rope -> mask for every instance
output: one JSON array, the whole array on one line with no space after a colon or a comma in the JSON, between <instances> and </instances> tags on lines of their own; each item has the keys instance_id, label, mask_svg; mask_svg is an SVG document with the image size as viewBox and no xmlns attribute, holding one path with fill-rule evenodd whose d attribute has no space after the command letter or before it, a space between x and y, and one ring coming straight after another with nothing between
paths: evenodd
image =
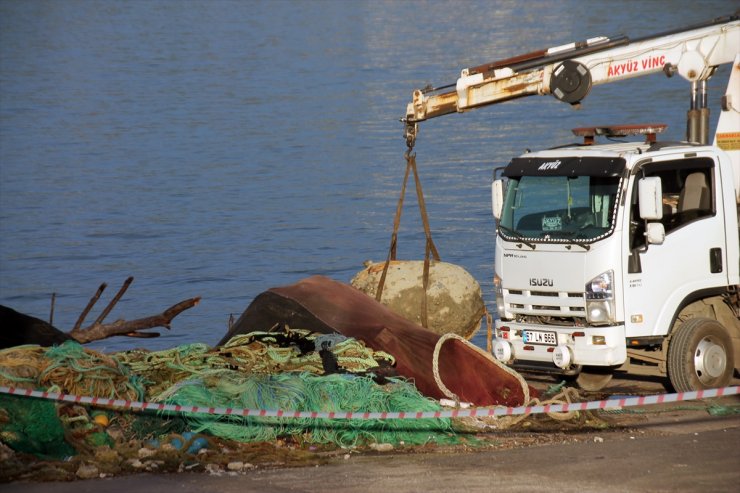
<instances>
[{"instance_id":1,"label":"rope","mask_svg":"<svg viewBox=\"0 0 740 493\"><path fill-rule=\"evenodd\" d=\"M488 354L491 354L493 350L493 345L492 341L493 337L493 318L491 314L486 310L484 305L486 323L487 329L487 335L486 350Z\"/></svg>"},{"instance_id":2,"label":"rope","mask_svg":"<svg viewBox=\"0 0 740 493\"><path fill-rule=\"evenodd\" d=\"M416 165L415 154L411 152L413 148L413 140L408 141L408 148L405 154L406 166L401 192L397 206L390 246L386 261L376 291L376 301L381 301L383 291L388 271L391 261L396 260L398 235L402 210L410 171L413 171L418 204L426 240L423 273L423 292L420 315L422 327L428 328L427 301L427 293L429 282L429 274L431 258L439 262L441 258L432 238L423 191Z\"/></svg>"},{"instance_id":3,"label":"rope","mask_svg":"<svg viewBox=\"0 0 740 493\"><path fill-rule=\"evenodd\" d=\"M439 371L439 354L442 346L448 339L456 339L477 351L498 367L515 378L520 383L524 395L523 404L528 407L539 406L548 406L570 404L580 397L577 390L573 388L566 388L556 395L546 400L542 400L535 398L530 398L529 386L520 374L497 360L489 352L485 352L464 338L454 333L447 333L440 338L435 346L433 357L433 373L437 386L446 397L455 401L456 407L460 407L459 397L449 390L442 381ZM496 420L494 427L498 428L511 427L527 418L529 414L523 414L516 416L501 417ZM567 421L578 415L578 411L574 410L562 411L564 412L550 411L545 412L549 417L558 421ZM489 426L485 416L474 418L478 425Z\"/></svg>"},{"instance_id":4,"label":"rope","mask_svg":"<svg viewBox=\"0 0 740 493\"><path fill-rule=\"evenodd\" d=\"M449 333L440 337L435 346L433 354L433 374L437 385L440 390L445 396L459 404L459 398L446 387L442 381L439 372L439 354L442 346L448 339L456 339L484 356L502 370L515 378L520 383L524 397L523 404L530 402L529 386L520 374L497 360L489 353L485 352L466 339L454 333Z\"/></svg>"},{"instance_id":5,"label":"rope","mask_svg":"<svg viewBox=\"0 0 740 493\"><path fill-rule=\"evenodd\" d=\"M38 374L38 384L45 388L58 388L68 392L120 398L134 399L144 397L144 387L135 375L131 374L130 369L114 358L86 348L76 342L68 341L60 345L48 348L45 353L45 357L48 362Z\"/></svg>"},{"instance_id":6,"label":"rope","mask_svg":"<svg viewBox=\"0 0 740 493\"><path fill-rule=\"evenodd\" d=\"M229 340L226 345L212 349L201 343L180 346L173 349L154 352L132 351L119 353L116 357L148 382L147 397L152 398L159 395L173 382L194 378L199 378L213 370L229 369L251 374L264 374L286 372L308 372L321 375L325 370L319 351L314 349L317 335L305 330L290 329L285 333L260 332L238 335ZM380 367L381 359L394 365L395 359L390 354L368 348L363 341L346 337L343 341L335 342L329 350L336 357L338 366L351 373L371 372ZM296 345L279 346L278 339L288 336L307 343L311 352L302 353ZM322 341L327 340L325 335L318 335Z\"/></svg>"}]
</instances>

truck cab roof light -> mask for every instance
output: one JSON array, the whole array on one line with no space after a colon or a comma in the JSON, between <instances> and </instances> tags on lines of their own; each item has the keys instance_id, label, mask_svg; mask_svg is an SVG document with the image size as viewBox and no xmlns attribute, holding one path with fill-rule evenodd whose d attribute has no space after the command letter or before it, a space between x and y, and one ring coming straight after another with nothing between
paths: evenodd
<instances>
[{"instance_id":1,"label":"truck cab roof light","mask_svg":"<svg viewBox=\"0 0 740 493\"><path fill-rule=\"evenodd\" d=\"M653 123L651 124L611 125L607 126L582 127L571 129L574 135L584 137L584 145L590 145L594 144L596 136L604 136L608 138L623 137L634 135L646 135L646 143L652 143L656 142L656 135L663 132L667 128L666 124Z\"/></svg>"}]
</instances>

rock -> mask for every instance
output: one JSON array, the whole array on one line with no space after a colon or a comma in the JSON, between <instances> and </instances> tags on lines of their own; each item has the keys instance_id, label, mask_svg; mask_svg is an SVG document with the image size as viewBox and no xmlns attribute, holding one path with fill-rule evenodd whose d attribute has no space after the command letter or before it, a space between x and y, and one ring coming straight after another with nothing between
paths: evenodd
<instances>
[{"instance_id":1,"label":"rock","mask_svg":"<svg viewBox=\"0 0 740 493\"><path fill-rule=\"evenodd\" d=\"M438 334L454 333L469 339L480 327L485 308L479 283L466 271L460 266L444 262L431 262L429 272L429 285L427 291L427 307L428 329ZM421 325L421 311L423 294L423 261L391 261L384 286L381 302L396 313L413 322ZM351 285L368 295L375 298L385 262L370 263L351 280Z\"/></svg>"},{"instance_id":2,"label":"rock","mask_svg":"<svg viewBox=\"0 0 740 493\"><path fill-rule=\"evenodd\" d=\"M94 453L97 462L101 462L113 464L120 462L120 456L117 451L112 449L108 446L101 446L96 449Z\"/></svg>"},{"instance_id":3,"label":"rock","mask_svg":"<svg viewBox=\"0 0 740 493\"><path fill-rule=\"evenodd\" d=\"M158 460L149 460L144 463L144 468L148 471L153 471L157 470L162 466L164 465L164 461Z\"/></svg>"},{"instance_id":4,"label":"rock","mask_svg":"<svg viewBox=\"0 0 740 493\"><path fill-rule=\"evenodd\" d=\"M83 464L76 470L76 476L80 479L89 479L98 478L100 473L97 467L93 465L87 464Z\"/></svg>"},{"instance_id":5,"label":"rock","mask_svg":"<svg viewBox=\"0 0 740 493\"><path fill-rule=\"evenodd\" d=\"M244 463L239 461L235 461L233 462L229 462L227 465L227 470L232 471L238 471L238 472L242 471L244 467Z\"/></svg>"},{"instance_id":6,"label":"rock","mask_svg":"<svg viewBox=\"0 0 740 493\"><path fill-rule=\"evenodd\" d=\"M387 452L391 451L395 448L392 444L388 443L373 443L368 446L372 449L379 452Z\"/></svg>"},{"instance_id":7,"label":"rock","mask_svg":"<svg viewBox=\"0 0 740 493\"><path fill-rule=\"evenodd\" d=\"M124 435L123 431L119 426L115 425L110 425L106 430L106 432L111 438L114 442L119 442L117 441L124 442Z\"/></svg>"},{"instance_id":8,"label":"rock","mask_svg":"<svg viewBox=\"0 0 740 493\"><path fill-rule=\"evenodd\" d=\"M128 459L123 463L135 469L139 469L144 467L144 465L140 460L136 458L131 458L133 459Z\"/></svg>"},{"instance_id":9,"label":"rock","mask_svg":"<svg viewBox=\"0 0 740 493\"><path fill-rule=\"evenodd\" d=\"M157 452L156 450L147 448L143 447L145 448L140 448L138 452L138 456L141 460L142 459L148 458L154 456Z\"/></svg>"},{"instance_id":10,"label":"rock","mask_svg":"<svg viewBox=\"0 0 740 493\"><path fill-rule=\"evenodd\" d=\"M14 456L15 452L10 448L4 444L5 443L0 442L0 462L4 462L8 460Z\"/></svg>"}]
</instances>

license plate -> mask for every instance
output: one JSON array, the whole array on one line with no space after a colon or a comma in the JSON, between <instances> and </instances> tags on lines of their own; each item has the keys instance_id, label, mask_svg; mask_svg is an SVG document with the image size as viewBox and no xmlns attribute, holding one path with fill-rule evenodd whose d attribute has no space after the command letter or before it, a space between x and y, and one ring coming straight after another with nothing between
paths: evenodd
<instances>
[{"instance_id":1,"label":"license plate","mask_svg":"<svg viewBox=\"0 0 740 493\"><path fill-rule=\"evenodd\" d=\"M523 333L523 339L524 343L540 344L549 345L557 345L557 336L555 332L543 331L539 331L525 330Z\"/></svg>"}]
</instances>

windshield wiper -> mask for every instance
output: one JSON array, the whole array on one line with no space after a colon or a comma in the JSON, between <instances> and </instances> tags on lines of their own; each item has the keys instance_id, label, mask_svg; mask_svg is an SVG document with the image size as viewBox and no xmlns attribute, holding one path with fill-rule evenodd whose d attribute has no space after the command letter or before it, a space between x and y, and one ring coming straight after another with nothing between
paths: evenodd
<instances>
[{"instance_id":1,"label":"windshield wiper","mask_svg":"<svg viewBox=\"0 0 740 493\"><path fill-rule=\"evenodd\" d=\"M565 247L569 249L570 249L570 245L577 245L583 248L584 250L589 251L590 249L590 245L576 241L575 239L569 238L563 238L563 240L567 241L569 245Z\"/></svg>"},{"instance_id":2,"label":"windshield wiper","mask_svg":"<svg viewBox=\"0 0 740 493\"><path fill-rule=\"evenodd\" d=\"M533 250L536 249L536 244L533 243L526 240L525 237L515 230L499 224L498 223L497 227L502 230L506 233L518 239L522 243L529 247Z\"/></svg>"},{"instance_id":3,"label":"windshield wiper","mask_svg":"<svg viewBox=\"0 0 740 493\"><path fill-rule=\"evenodd\" d=\"M589 251L590 249L590 245L583 243L577 241L577 238L570 238L580 233L580 229L579 231L567 232L569 237L565 236L566 232L562 232L565 237L561 238L562 240L567 241L569 245L577 245L583 248L584 250ZM566 248L570 248L568 245Z\"/></svg>"}]
</instances>

